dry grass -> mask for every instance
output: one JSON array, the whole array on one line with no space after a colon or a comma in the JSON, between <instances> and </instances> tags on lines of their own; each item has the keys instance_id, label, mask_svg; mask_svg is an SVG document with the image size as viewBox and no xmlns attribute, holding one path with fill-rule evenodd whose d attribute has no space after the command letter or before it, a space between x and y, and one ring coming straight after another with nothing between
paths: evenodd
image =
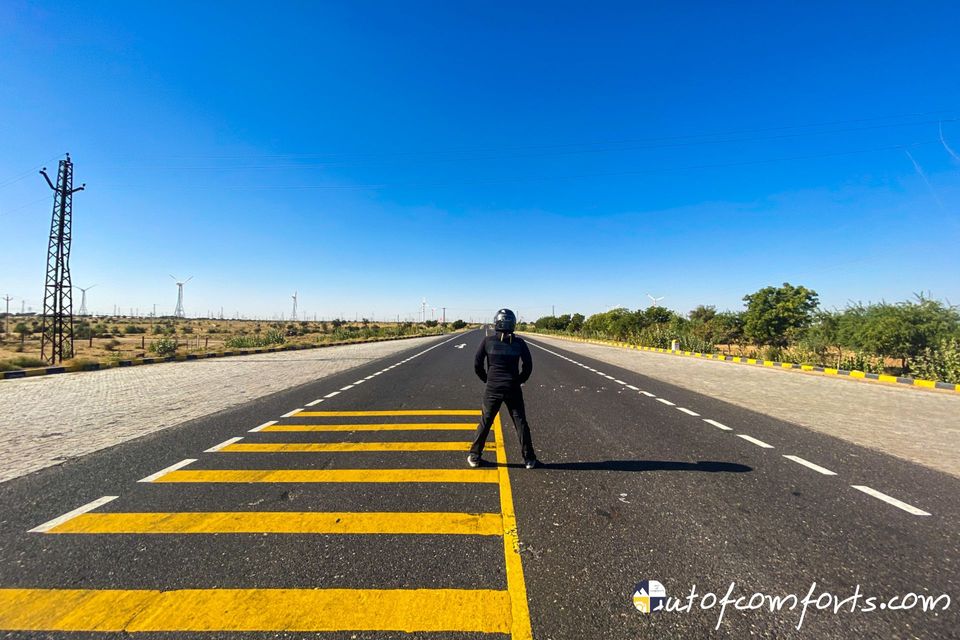
<instances>
[{"instance_id":1,"label":"dry grass","mask_svg":"<svg viewBox=\"0 0 960 640\"><path fill-rule=\"evenodd\" d=\"M172 319L164 318L155 320L118 317L83 318L90 328L96 330L93 338L77 338L74 342L75 351L72 362L92 363L152 356L149 348L152 341L164 337L175 338L179 345L177 354L198 353L226 350L225 341L236 336L254 337L265 334L272 329L281 330L285 335L287 344L309 344L347 340L354 336L359 340L364 328L380 327L383 331L396 332L403 326L396 323L344 323L337 332L331 322L282 322L243 320ZM40 318L36 316L12 316L9 323L10 333L5 335L0 321L0 371L31 366L40 358ZM20 322L32 328L36 322L35 332L22 338L13 331ZM75 332L79 334L83 331L80 319L75 319ZM129 333L128 326L145 333ZM436 331L424 328L428 332Z\"/></svg>"}]
</instances>

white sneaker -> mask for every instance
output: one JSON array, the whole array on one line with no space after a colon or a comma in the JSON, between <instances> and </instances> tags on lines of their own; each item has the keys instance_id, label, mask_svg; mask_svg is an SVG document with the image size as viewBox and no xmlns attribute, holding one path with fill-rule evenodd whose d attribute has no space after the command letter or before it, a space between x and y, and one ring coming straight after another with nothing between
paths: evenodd
<instances>
[{"instance_id":1,"label":"white sneaker","mask_svg":"<svg viewBox=\"0 0 960 640\"><path fill-rule=\"evenodd\" d=\"M468 465L473 468L479 467L482 461L481 456L476 454L472 453L468 455L467 460Z\"/></svg>"}]
</instances>

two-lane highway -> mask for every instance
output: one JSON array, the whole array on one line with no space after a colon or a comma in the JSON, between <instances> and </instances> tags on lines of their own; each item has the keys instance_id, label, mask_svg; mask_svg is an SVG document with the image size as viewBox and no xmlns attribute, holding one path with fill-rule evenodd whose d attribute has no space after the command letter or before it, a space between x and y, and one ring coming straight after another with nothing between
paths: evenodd
<instances>
[{"instance_id":1,"label":"two-lane highway","mask_svg":"<svg viewBox=\"0 0 960 640\"><path fill-rule=\"evenodd\" d=\"M876 596L878 603L909 594L960 597L957 566L960 482L951 477L530 340L535 374L524 388L534 441L545 467L523 470L509 417L495 429L481 469L468 469L465 459L483 387L472 372L472 356L484 332L474 331L419 348L0 485L0 635L55 639L86 631L101 637L193 638L199 630L210 638L479 638L800 637L957 638L959 605L934 611L808 607L798 631L803 606L741 610L700 599L705 592L743 596L805 597L815 581L815 594ZM684 599L696 588L691 610L641 613L633 605L634 587L643 579L663 582L668 596Z\"/></svg>"}]
</instances>

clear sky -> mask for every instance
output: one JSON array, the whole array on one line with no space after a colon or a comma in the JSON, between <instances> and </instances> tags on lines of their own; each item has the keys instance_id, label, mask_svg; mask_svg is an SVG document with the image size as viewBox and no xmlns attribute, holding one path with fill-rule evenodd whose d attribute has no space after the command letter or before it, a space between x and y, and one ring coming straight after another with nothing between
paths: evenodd
<instances>
[{"instance_id":1,"label":"clear sky","mask_svg":"<svg viewBox=\"0 0 960 640\"><path fill-rule=\"evenodd\" d=\"M681 312L701 303L736 310L744 293L786 281L816 289L828 308L854 300L902 300L921 290L960 304L960 156L960 88L960 6L955 3L705 3L217 2L5 2L0 6L0 292L37 309L41 303L51 195L36 170L69 150L87 190L76 195L72 271L75 285L98 285L87 294L90 309L172 313L177 289L168 274L195 278L186 287L187 314L289 315L293 291L299 291L301 311L322 316L414 317L423 298L452 317L487 317L504 305L526 316L647 306L649 292Z\"/></svg>"}]
</instances>

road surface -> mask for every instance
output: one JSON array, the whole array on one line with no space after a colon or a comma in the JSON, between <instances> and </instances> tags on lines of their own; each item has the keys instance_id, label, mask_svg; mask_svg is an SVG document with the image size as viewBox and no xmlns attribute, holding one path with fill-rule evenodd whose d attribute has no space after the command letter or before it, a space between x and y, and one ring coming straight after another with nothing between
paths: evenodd
<instances>
[{"instance_id":1,"label":"road surface","mask_svg":"<svg viewBox=\"0 0 960 640\"><path fill-rule=\"evenodd\" d=\"M483 386L472 373L472 357L483 331L473 331L416 348L0 484L0 638L127 637L158 638L540 638L545 639L762 637L777 638L960 638L960 481L951 476L532 340L534 375L525 387L529 418L543 468L523 470L509 417L492 433L481 469L464 464ZM663 583L671 610L642 613L635 607L635 589L642 580ZM924 597L936 606L923 612Z\"/></svg>"}]
</instances>

